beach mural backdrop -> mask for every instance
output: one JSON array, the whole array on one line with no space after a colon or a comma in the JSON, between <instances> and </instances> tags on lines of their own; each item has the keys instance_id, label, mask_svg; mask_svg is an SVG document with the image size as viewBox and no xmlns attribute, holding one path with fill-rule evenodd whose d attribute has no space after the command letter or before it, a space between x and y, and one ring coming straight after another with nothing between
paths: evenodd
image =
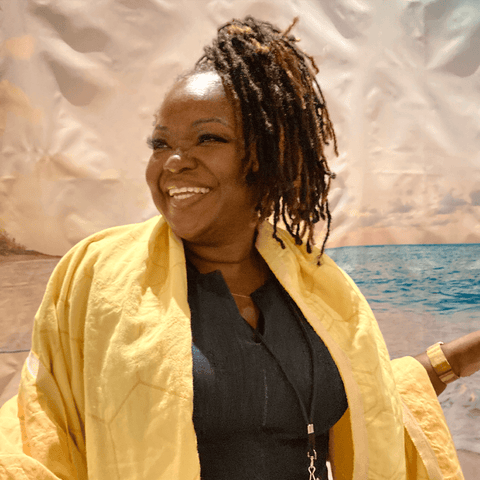
<instances>
[{"instance_id":1,"label":"beach mural backdrop","mask_svg":"<svg viewBox=\"0 0 480 480\"><path fill-rule=\"evenodd\" d=\"M301 41L299 45L312 54L320 69L319 77L337 133L339 157L331 156L331 168L338 174L330 192L334 226L327 252L354 278L374 309L392 356L418 353L437 340L446 341L480 328L480 27L480 3L476 0L309 0L264 1L204 0L106 0L96 3L71 0L5 0L0 14L0 294L1 401L16 390L18 371L29 348L31 324L51 269L66 251L84 237L111 226L141 221L156 214L143 177L149 153L144 141L150 132L154 111L174 78L194 63L221 23L249 13L287 28L295 16L301 17L293 32ZM440 398L458 449L480 454L480 376L476 374L449 387Z\"/></svg>"}]
</instances>

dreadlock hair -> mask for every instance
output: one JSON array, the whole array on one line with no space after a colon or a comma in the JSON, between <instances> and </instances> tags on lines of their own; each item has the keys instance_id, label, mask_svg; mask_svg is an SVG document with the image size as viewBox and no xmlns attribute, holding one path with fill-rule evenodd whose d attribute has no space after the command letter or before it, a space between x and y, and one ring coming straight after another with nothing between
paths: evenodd
<instances>
[{"instance_id":1,"label":"dreadlock hair","mask_svg":"<svg viewBox=\"0 0 480 480\"><path fill-rule=\"evenodd\" d=\"M305 236L307 252L311 253L314 242L314 226L320 219L327 220L327 229L318 259L319 264L330 232L331 216L327 198L331 181L336 175L329 169L324 152L325 147L333 140L334 150L338 156L336 138L322 92L315 78L318 70L313 58L297 47L297 39L289 33L298 20L297 17L284 33L269 23L247 16L243 21L234 19L218 29L217 37L210 46L204 47L204 54L196 64L194 72L213 70L219 74L226 90L241 113L244 137L246 181L255 191L257 202L256 209L262 221L273 214L274 238L285 248L284 244L277 234L277 224L281 220L297 245L301 245Z\"/></svg>"}]
</instances>

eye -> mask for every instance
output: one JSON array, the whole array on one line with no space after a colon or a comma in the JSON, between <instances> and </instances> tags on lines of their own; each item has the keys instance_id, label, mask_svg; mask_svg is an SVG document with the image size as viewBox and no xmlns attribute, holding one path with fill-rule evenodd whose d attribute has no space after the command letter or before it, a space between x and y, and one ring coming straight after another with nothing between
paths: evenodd
<instances>
[{"instance_id":1,"label":"eye","mask_svg":"<svg viewBox=\"0 0 480 480\"><path fill-rule=\"evenodd\" d=\"M162 150L169 147L165 140L156 138L157 139L150 137L147 139L147 143L148 147L155 151Z\"/></svg>"},{"instance_id":2,"label":"eye","mask_svg":"<svg viewBox=\"0 0 480 480\"><path fill-rule=\"evenodd\" d=\"M221 136L214 134L201 134L198 140L199 145L200 144L204 144L221 143L228 143L228 139L225 138Z\"/></svg>"}]
</instances>

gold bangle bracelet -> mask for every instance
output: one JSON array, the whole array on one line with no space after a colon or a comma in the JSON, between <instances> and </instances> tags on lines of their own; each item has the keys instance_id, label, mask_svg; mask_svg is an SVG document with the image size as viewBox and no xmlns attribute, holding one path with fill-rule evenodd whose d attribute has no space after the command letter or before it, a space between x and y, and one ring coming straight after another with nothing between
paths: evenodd
<instances>
[{"instance_id":1,"label":"gold bangle bracelet","mask_svg":"<svg viewBox=\"0 0 480 480\"><path fill-rule=\"evenodd\" d=\"M444 343L442 342L438 342L433 345L427 348L426 353L429 359L434 370L440 379L443 383L448 384L458 379L459 378L453 371L451 366L445 356L441 347Z\"/></svg>"}]
</instances>

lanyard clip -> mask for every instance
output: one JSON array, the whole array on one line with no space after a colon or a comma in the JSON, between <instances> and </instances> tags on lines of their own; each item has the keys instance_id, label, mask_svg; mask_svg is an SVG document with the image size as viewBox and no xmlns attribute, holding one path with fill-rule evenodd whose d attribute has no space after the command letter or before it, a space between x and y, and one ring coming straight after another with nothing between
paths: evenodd
<instances>
[{"instance_id":1,"label":"lanyard clip","mask_svg":"<svg viewBox=\"0 0 480 480\"><path fill-rule=\"evenodd\" d=\"M308 468L309 476L309 480L319 480L318 477L315 477L315 472L316 470L315 463L317 459L317 453L315 447L315 435L313 422L307 425L307 429L309 444L309 449L307 455L310 460L310 465Z\"/></svg>"},{"instance_id":2,"label":"lanyard clip","mask_svg":"<svg viewBox=\"0 0 480 480\"><path fill-rule=\"evenodd\" d=\"M308 468L309 476L309 480L319 480L318 477L315 477L315 470L316 472L315 462L317 458L317 454L315 449L313 447L312 450L312 455L309 451L307 454L310 460L310 465Z\"/></svg>"}]
</instances>

